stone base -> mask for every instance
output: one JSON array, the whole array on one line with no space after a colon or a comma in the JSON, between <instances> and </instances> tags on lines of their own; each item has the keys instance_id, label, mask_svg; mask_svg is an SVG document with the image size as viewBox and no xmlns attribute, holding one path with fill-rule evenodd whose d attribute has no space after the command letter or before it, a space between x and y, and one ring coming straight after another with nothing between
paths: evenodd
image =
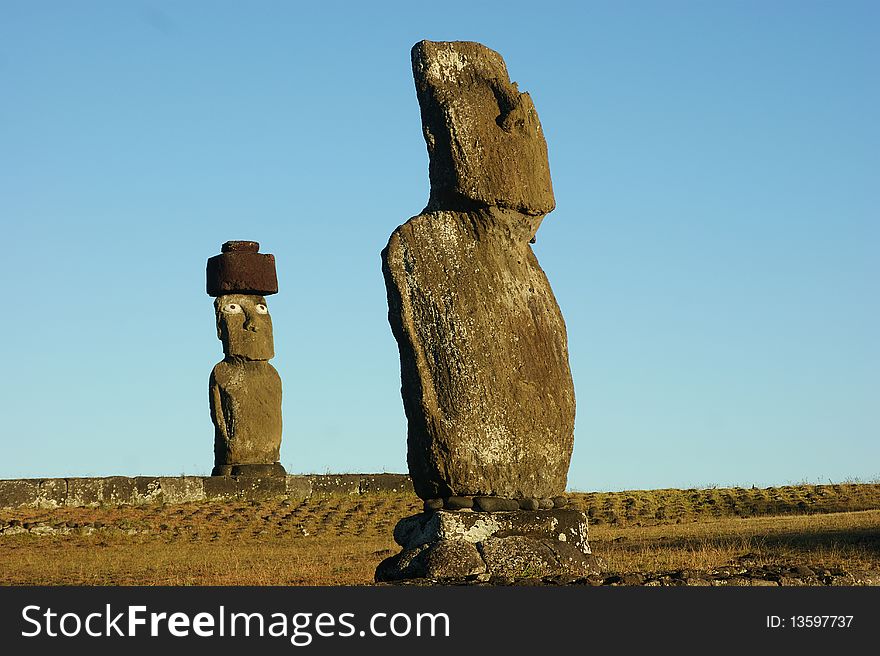
<instances>
[{"instance_id":1,"label":"stone base","mask_svg":"<svg viewBox=\"0 0 880 656\"><path fill-rule=\"evenodd\" d=\"M211 474L212 476L255 477L263 478L272 477L282 477L286 476L286 471L280 463L274 463L272 464L245 464L223 465L215 465Z\"/></svg>"},{"instance_id":2,"label":"stone base","mask_svg":"<svg viewBox=\"0 0 880 656\"><path fill-rule=\"evenodd\" d=\"M400 553L383 561L376 570L375 581L380 582L425 578L439 581L456 579L502 577L509 579L520 579L562 575L581 577L600 572L598 561L591 553L587 540L587 515L581 511L555 509L540 511L502 511L496 512L444 511L426 512L400 520L394 530L394 539L403 549Z\"/></svg>"}]
</instances>

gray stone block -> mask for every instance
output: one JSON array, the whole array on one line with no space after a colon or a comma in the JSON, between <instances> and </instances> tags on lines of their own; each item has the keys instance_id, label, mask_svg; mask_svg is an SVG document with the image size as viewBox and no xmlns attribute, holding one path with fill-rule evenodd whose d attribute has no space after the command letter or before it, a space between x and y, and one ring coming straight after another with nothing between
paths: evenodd
<instances>
[{"instance_id":1,"label":"gray stone block","mask_svg":"<svg viewBox=\"0 0 880 656\"><path fill-rule=\"evenodd\" d=\"M133 478L121 477L108 477L104 479L104 503L112 505L127 505L132 504L135 498L135 482Z\"/></svg>"},{"instance_id":2,"label":"gray stone block","mask_svg":"<svg viewBox=\"0 0 880 656\"><path fill-rule=\"evenodd\" d=\"M179 477L161 477L157 479L161 492L159 499L165 503L181 503L206 500L205 485L204 485L206 478L193 476L181 476Z\"/></svg>"},{"instance_id":3,"label":"gray stone block","mask_svg":"<svg viewBox=\"0 0 880 656\"><path fill-rule=\"evenodd\" d=\"M474 512L440 511L422 513L399 520L394 530L394 539L401 547L412 548L418 545L443 540L464 539L473 543L481 542L490 536L499 537L522 535L551 538L571 544L589 554L587 517L584 512L570 509L544 511Z\"/></svg>"},{"instance_id":4,"label":"gray stone block","mask_svg":"<svg viewBox=\"0 0 880 656\"><path fill-rule=\"evenodd\" d=\"M0 508L7 509L11 509L21 507L30 507L36 505L39 491L39 481L31 479L21 479L19 480L0 480Z\"/></svg>"},{"instance_id":5,"label":"gray stone block","mask_svg":"<svg viewBox=\"0 0 880 656\"><path fill-rule=\"evenodd\" d=\"M285 486L287 496L292 498L303 499L309 498L312 494L312 483L311 478L304 476L287 475Z\"/></svg>"},{"instance_id":6,"label":"gray stone block","mask_svg":"<svg viewBox=\"0 0 880 656\"><path fill-rule=\"evenodd\" d=\"M71 478L67 480L67 490L66 505L74 507L91 507L101 505L104 501L104 485L105 479L101 478Z\"/></svg>"},{"instance_id":7,"label":"gray stone block","mask_svg":"<svg viewBox=\"0 0 880 656\"><path fill-rule=\"evenodd\" d=\"M67 497L67 479L40 479L36 502L36 507L47 508L54 508L65 505Z\"/></svg>"},{"instance_id":8,"label":"gray stone block","mask_svg":"<svg viewBox=\"0 0 880 656\"><path fill-rule=\"evenodd\" d=\"M491 537L480 543L479 551L490 574L516 579L521 578L537 578L551 575L560 569L560 564L553 550L548 547L545 541L524 536L510 536L501 538Z\"/></svg>"},{"instance_id":9,"label":"gray stone block","mask_svg":"<svg viewBox=\"0 0 880 656\"><path fill-rule=\"evenodd\" d=\"M160 502L162 497L162 489L160 481L157 477L135 477L133 480L132 504L141 505Z\"/></svg>"}]
</instances>

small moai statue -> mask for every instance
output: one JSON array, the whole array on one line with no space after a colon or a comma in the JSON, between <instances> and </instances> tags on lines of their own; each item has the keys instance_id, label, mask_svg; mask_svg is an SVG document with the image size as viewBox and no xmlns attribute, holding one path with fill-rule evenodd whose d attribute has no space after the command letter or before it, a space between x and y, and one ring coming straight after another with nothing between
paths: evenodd
<instances>
[{"instance_id":1,"label":"small moai statue","mask_svg":"<svg viewBox=\"0 0 880 656\"><path fill-rule=\"evenodd\" d=\"M279 462L282 433L281 399L282 386L278 371L268 362L274 355L272 322L265 297L278 291L274 255L259 253L259 243L252 241L229 241L222 245L221 254L210 258L207 263L207 293L214 298L217 334L223 345L224 359L213 368L210 378L209 393L211 415L214 426L214 461L213 476L283 476L287 473Z\"/></svg>"},{"instance_id":2,"label":"small moai statue","mask_svg":"<svg viewBox=\"0 0 880 656\"><path fill-rule=\"evenodd\" d=\"M587 515L568 506L565 490L574 437L575 402L564 320L548 281L530 246L545 216L555 208L546 143L533 101L511 81L501 55L476 42L419 42L412 49L412 66L429 158L430 196L426 208L394 231L381 255L391 329L399 347L403 404L408 423L408 466L416 493L424 500L425 512L398 522L393 538L404 550L380 563L375 575L378 582L414 578L451 579L479 576L558 575L585 576L599 566L587 543Z\"/></svg>"}]
</instances>

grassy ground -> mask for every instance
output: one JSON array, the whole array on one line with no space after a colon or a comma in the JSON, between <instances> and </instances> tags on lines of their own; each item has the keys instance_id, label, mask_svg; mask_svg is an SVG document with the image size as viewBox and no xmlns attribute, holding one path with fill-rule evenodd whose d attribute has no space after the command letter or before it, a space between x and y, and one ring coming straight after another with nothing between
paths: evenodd
<instances>
[{"instance_id":1,"label":"grassy ground","mask_svg":"<svg viewBox=\"0 0 880 656\"><path fill-rule=\"evenodd\" d=\"M377 493L356 496L250 502L205 502L174 505L0 510L0 570L1 585L370 585L377 563L398 550L390 536L397 519L421 511L421 502L412 495ZM748 488L637 491L614 493L572 493L572 505L589 513L591 525L590 542L594 552L604 560L607 571L648 573L678 569L710 569L746 559L755 564L819 564L828 567L880 570L880 484L843 484L822 486L805 485L762 489Z\"/></svg>"}]
</instances>

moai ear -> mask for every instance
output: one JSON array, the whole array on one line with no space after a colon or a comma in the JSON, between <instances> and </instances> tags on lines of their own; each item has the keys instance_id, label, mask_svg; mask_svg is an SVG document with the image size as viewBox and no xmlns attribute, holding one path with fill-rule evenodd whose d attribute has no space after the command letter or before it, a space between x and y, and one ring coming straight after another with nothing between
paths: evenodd
<instances>
[{"instance_id":1,"label":"moai ear","mask_svg":"<svg viewBox=\"0 0 880 656\"><path fill-rule=\"evenodd\" d=\"M221 302L220 297L216 297L214 302L215 314L215 319L217 335L218 339L222 341L223 339L222 315L221 308Z\"/></svg>"}]
</instances>

